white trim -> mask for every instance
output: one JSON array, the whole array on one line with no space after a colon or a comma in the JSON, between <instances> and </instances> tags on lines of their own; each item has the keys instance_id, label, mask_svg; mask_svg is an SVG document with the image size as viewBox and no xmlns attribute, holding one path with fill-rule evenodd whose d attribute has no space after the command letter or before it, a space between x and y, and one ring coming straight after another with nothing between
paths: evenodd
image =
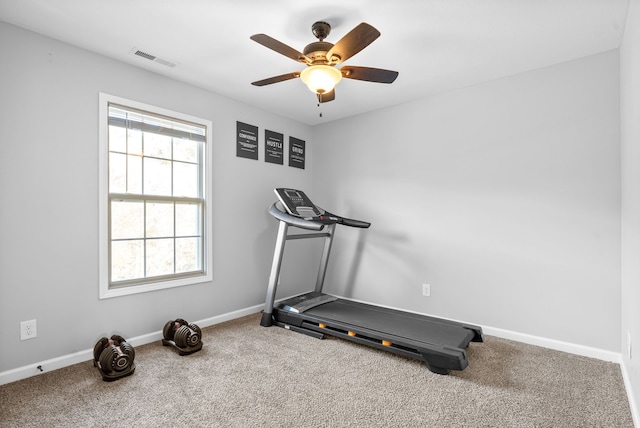
<instances>
[{"instance_id":1,"label":"white trim","mask_svg":"<svg viewBox=\"0 0 640 428\"><path fill-rule=\"evenodd\" d=\"M44 361L27 365L3 372L0 372L0 385L6 384L24 379L86 361L93 360L93 348L69 354ZM261 312L265 304L261 304L235 311L193 322L202 328ZM157 331L127 339L130 344L135 347L151 343L163 339L162 330ZM42 368L41 372L38 367Z\"/></svg>"},{"instance_id":2,"label":"white trim","mask_svg":"<svg viewBox=\"0 0 640 428\"><path fill-rule=\"evenodd\" d=\"M617 352L609 351L577 344L526 334L508 330L485 326L483 329L483 333L488 335L546 348L565 352L577 355L588 357L619 364L621 363L621 354Z\"/></svg>"},{"instance_id":3,"label":"white trim","mask_svg":"<svg viewBox=\"0 0 640 428\"><path fill-rule=\"evenodd\" d=\"M637 403L634 392L631 385L631 381L629 377L629 372L627 369L625 361L623 359L621 366L622 374L630 408L633 420L634 426L636 427L640 427L640 408L635 404Z\"/></svg>"},{"instance_id":4,"label":"white trim","mask_svg":"<svg viewBox=\"0 0 640 428\"><path fill-rule=\"evenodd\" d=\"M51 371L93 359L93 350L89 349L71 354L65 355L44 361L40 363L34 363L29 365L16 368L8 371L0 372L0 385L1 385L35 376L47 371ZM42 367L42 371L37 368Z\"/></svg>"},{"instance_id":5,"label":"white trim","mask_svg":"<svg viewBox=\"0 0 640 428\"><path fill-rule=\"evenodd\" d=\"M99 92L99 163L98 167L99 179L99 298L102 299L135 294L175 287L209 282L213 280L213 242L212 187L209 183L213 173L213 123L209 120L119 97ZM130 287L110 288L108 281L108 254L109 249L108 234L108 173L107 169L108 161L108 107L109 103L117 104L170 117L190 123L196 123L206 127L206 140L203 147L205 169L203 181L205 206L204 233L205 244L204 253L204 275L147 283Z\"/></svg>"}]
</instances>

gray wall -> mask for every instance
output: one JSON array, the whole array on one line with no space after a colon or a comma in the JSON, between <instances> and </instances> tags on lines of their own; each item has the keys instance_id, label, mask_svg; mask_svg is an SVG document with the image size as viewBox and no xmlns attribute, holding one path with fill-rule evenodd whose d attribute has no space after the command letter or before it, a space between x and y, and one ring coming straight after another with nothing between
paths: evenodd
<instances>
[{"instance_id":1,"label":"gray wall","mask_svg":"<svg viewBox=\"0 0 640 428\"><path fill-rule=\"evenodd\" d=\"M620 136L618 51L613 51L451 92L314 128L314 175L324 179L314 181L314 196L329 208L371 221L373 225L367 232L346 231L335 245L334 267L328 279L335 293L362 300L615 352L620 351ZM431 297L421 297L421 283L431 284Z\"/></svg>"},{"instance_id":2,"label":"gray wall","mask_svg":"<svg viewBox=\"0 0 640 428\"><path fill-rule=\"evenodd\" d=\"M306 140L311 153L313 149L310 129L306 126L207 92L5 24L0 22L0 51L3 55L0 70L0 196L0 326L0 372L91 348L99 337L116 331L129 338L161 330L167 320L179 317L195 321L260 304L264 299L277 225L265 211L275 198L272 188L286 185L306 188L310 186L312 171L264 163L262 150L259 161L235 158L235 129L237 120L256 125L260 128L262 142L265 128ZM98 300L98 95L100 91L208 119L213 122L213 215L214 227L213 282L132 296ZM285 274L291 278L315 268L315 261L292 253ZM19 338L19 321L37 319L38 338L23 342ZM296 281L283 282L282 295L290 295L297 291L287 285Z\"/></svg>"},{"instance_id":3,"label":"gray wall","mask_svg":"<svg viewBox=\"0 0 640 428\"><path fill-rule=\"evenodd\" d=\"M625 35L621 47L621 130L622 152L622 311L621 342L623 365L629 377L631 390L630 398L636 410L636 417L640 417L640 353L640 3L632 1L629 6ZM629 359L627 347L628 338L631 338L632 355ZM636 424L640 424L640 420L636 420Z\"/></svg>"}]
</instances>

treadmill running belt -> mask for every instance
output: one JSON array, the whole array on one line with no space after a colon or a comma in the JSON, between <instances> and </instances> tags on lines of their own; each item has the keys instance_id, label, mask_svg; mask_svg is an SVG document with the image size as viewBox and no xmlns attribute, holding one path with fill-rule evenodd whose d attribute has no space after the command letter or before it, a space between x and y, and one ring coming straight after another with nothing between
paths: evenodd
<instances>
[{"instance_id":1,"label":"treadmill running belt","mask_svg":"<svg viewBox=\"0 0 640 428\"><path fill-rule=\"evenodd\" d=\"M459 324L453 326L451 321L369 305L351 301L338 300L314 308L305 312L306 315L334 321L344 324L353 325L356 331L364 325L368 330L378 332L384 335L406 338L410 340L435 345L465 349L474 335L474 331L464 328L460 328Z\"/></svg>"}]
</instances>

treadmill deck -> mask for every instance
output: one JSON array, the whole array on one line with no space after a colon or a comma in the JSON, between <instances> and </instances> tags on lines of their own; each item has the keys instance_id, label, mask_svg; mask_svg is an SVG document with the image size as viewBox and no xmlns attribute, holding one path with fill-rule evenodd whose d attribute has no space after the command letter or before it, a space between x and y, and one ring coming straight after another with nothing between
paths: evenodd
<instances>
[{"instance_id":1,"label":"treadmill deck","mask_svg":"<svg viewBox=\"0 0 640 428\"><path fill-rule=\"evenodd\" d=\"M451 369L463 369L467 366L466 349L470 341L482 341L482 332L480 327L467 325L453 321L432 317L351 301L338 299L296 312L296 306L306 308L305 303L320 296L328 296L321 293L312 292L283 301L274 311L275 320L287 327L308 334L314 331L318 335L328 334L425 361L431 370L438 373L447 373Z\"/></svg>"}]
</instances>

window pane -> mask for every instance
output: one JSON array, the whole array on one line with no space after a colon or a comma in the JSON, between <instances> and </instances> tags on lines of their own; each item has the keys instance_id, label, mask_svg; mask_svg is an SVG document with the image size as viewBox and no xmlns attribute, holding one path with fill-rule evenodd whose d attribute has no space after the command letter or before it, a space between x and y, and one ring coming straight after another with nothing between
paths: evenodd
<instances>
[{"instance_id":1,"label":"window pane","mask_svg":"<svg viewBox=\"0 0 640 428\"><path fill-rule=\"evenodd\" d=\"M199 263L200 246L201 238L178 238L176 241L176 272L178 273L191 272L201 270Z\"/></svg>"},{"instance_id":2,"label":"window pane","mask_svg":"<svg viewBox=\"0 0 640 428\"><path fill-rule=\"evenodd\" d=\"M134 194L142 194L142 176L143 172L142 167L142 157L137 155L128 155L127 158L127 169L128 173L127 178L127 192Z\"/></svg>"},{"instance_id":3,"label":"window pane","mask_svg":"<svg viewBox=\"0 0 640 428\"><path fill-rule=\"evenodd\" d=\"M171 162L166 160L162 160L144 157L144 194L156 195L171 196Z\"/></svg>"},{"instance_id":4,"label":"window pane","mask_svg":"<svg viewBox=\"0 0 640 428\"><path fill-rule=\"evenodd\" d=\"M199 228L199 218L200 204L179 204L177 203L175 207L176 225L176 236L191 236L200 235Z\"/></svg>"},{"instance_id":5,"label":"window pane","mask_svg":"<svg viewBox=\"0 0 640 428\"><path fill-rule=\"evenodd\" d=\"M126 153L126 129L116 126L109 126L109 151L115 152Z\"/></svg>"},{"instance_id":6,"label":"window pane","mask_svg":"<svg viewBox=\"0 0 640 428\"><path fill-rule=\"evenodd\" d=\"M144 150L145 156L155 157L160 158L167 159L171 159L171 137L147 132L144 132Z\"/></svg>"},{"instance_id":7,"label":"window pane","mask_svg":"<svg viewBox=\"0 0 640 428\"><path fill-rule=\"evenodd\" d=\"M148 202L146 205L146 234L147 238L164 237L172 237L174 233L174 222L173 203L160 203Z\"/></svg>"},{"instance_id":8,"label":"window pane","mask_svg":"<svg viewBox=\"0 0 640 428\"><path fill-rule=\"evenodd\" d=\"M174 196L193 197L198 197L198 169L197 165L193 164L178 162L174 162L173 175L174 173L173 194Z\"/></svg>"},{"instance_id":9,"label":"window pane","mask_svg":"<svg viewBox=\"0 0 640 428\"><path fill-rule=\"evenodd\" d=\"M111 206L111 239L123 239L144 238L144 206L143 202L137 201L112 201Z\"/></svg>"},{"instance_id":10,"label":"window pane","mask_svg":"<svg viewBox=\"0 0 640 428\"><path fill-rule=\"evenodd\" d=\"M113 193L126 193L127 177L126 171L127 167L126 155L118 153L109 153L109 191Z\"/></svg>"},{"instance_id":11,"label":"window pane","mask_svg":"<svg viewBox=\"0 0 640 428\"><path fill-rule=\"evenodd\" d=\"M143 240L134 240L132 241L116 241L111 243L111 281L120 281L141 278L144 276L144 267Z\"/></svg>"},{"instance_id":12,"label":"window pane","mask_svg":"<svg viewBox=\"0 0 640 428\"><path fill-rule=\"evenodd\" d=\"M169 275L174 273L174 239L151 239L146 241L146 251L147 255L146 266L146 272L147 276L152 276Z\"/></svg>"},{"instance_id":13,"label":"window pane","mask_svg":"<svg viewBox=\"0 0 640 428\"><path fill-rule=\"evenodd\" d=\"M141 156L143 154L142 141L142 131L134 129L129 129L127 135L128 135L127 146L127 153L132 154L136 154Z\"/></svg>"},{"instance_id":14,"label":"window pane","mask_svg":"<svg viewBox=\"0 0 640 428\"><path fill-rule=\"evenodd\" d=\"M197 153L198 143L194 141L174 138L173 159L175 160L188 162L197 163Z\"/></svg>"}]
</instances>

